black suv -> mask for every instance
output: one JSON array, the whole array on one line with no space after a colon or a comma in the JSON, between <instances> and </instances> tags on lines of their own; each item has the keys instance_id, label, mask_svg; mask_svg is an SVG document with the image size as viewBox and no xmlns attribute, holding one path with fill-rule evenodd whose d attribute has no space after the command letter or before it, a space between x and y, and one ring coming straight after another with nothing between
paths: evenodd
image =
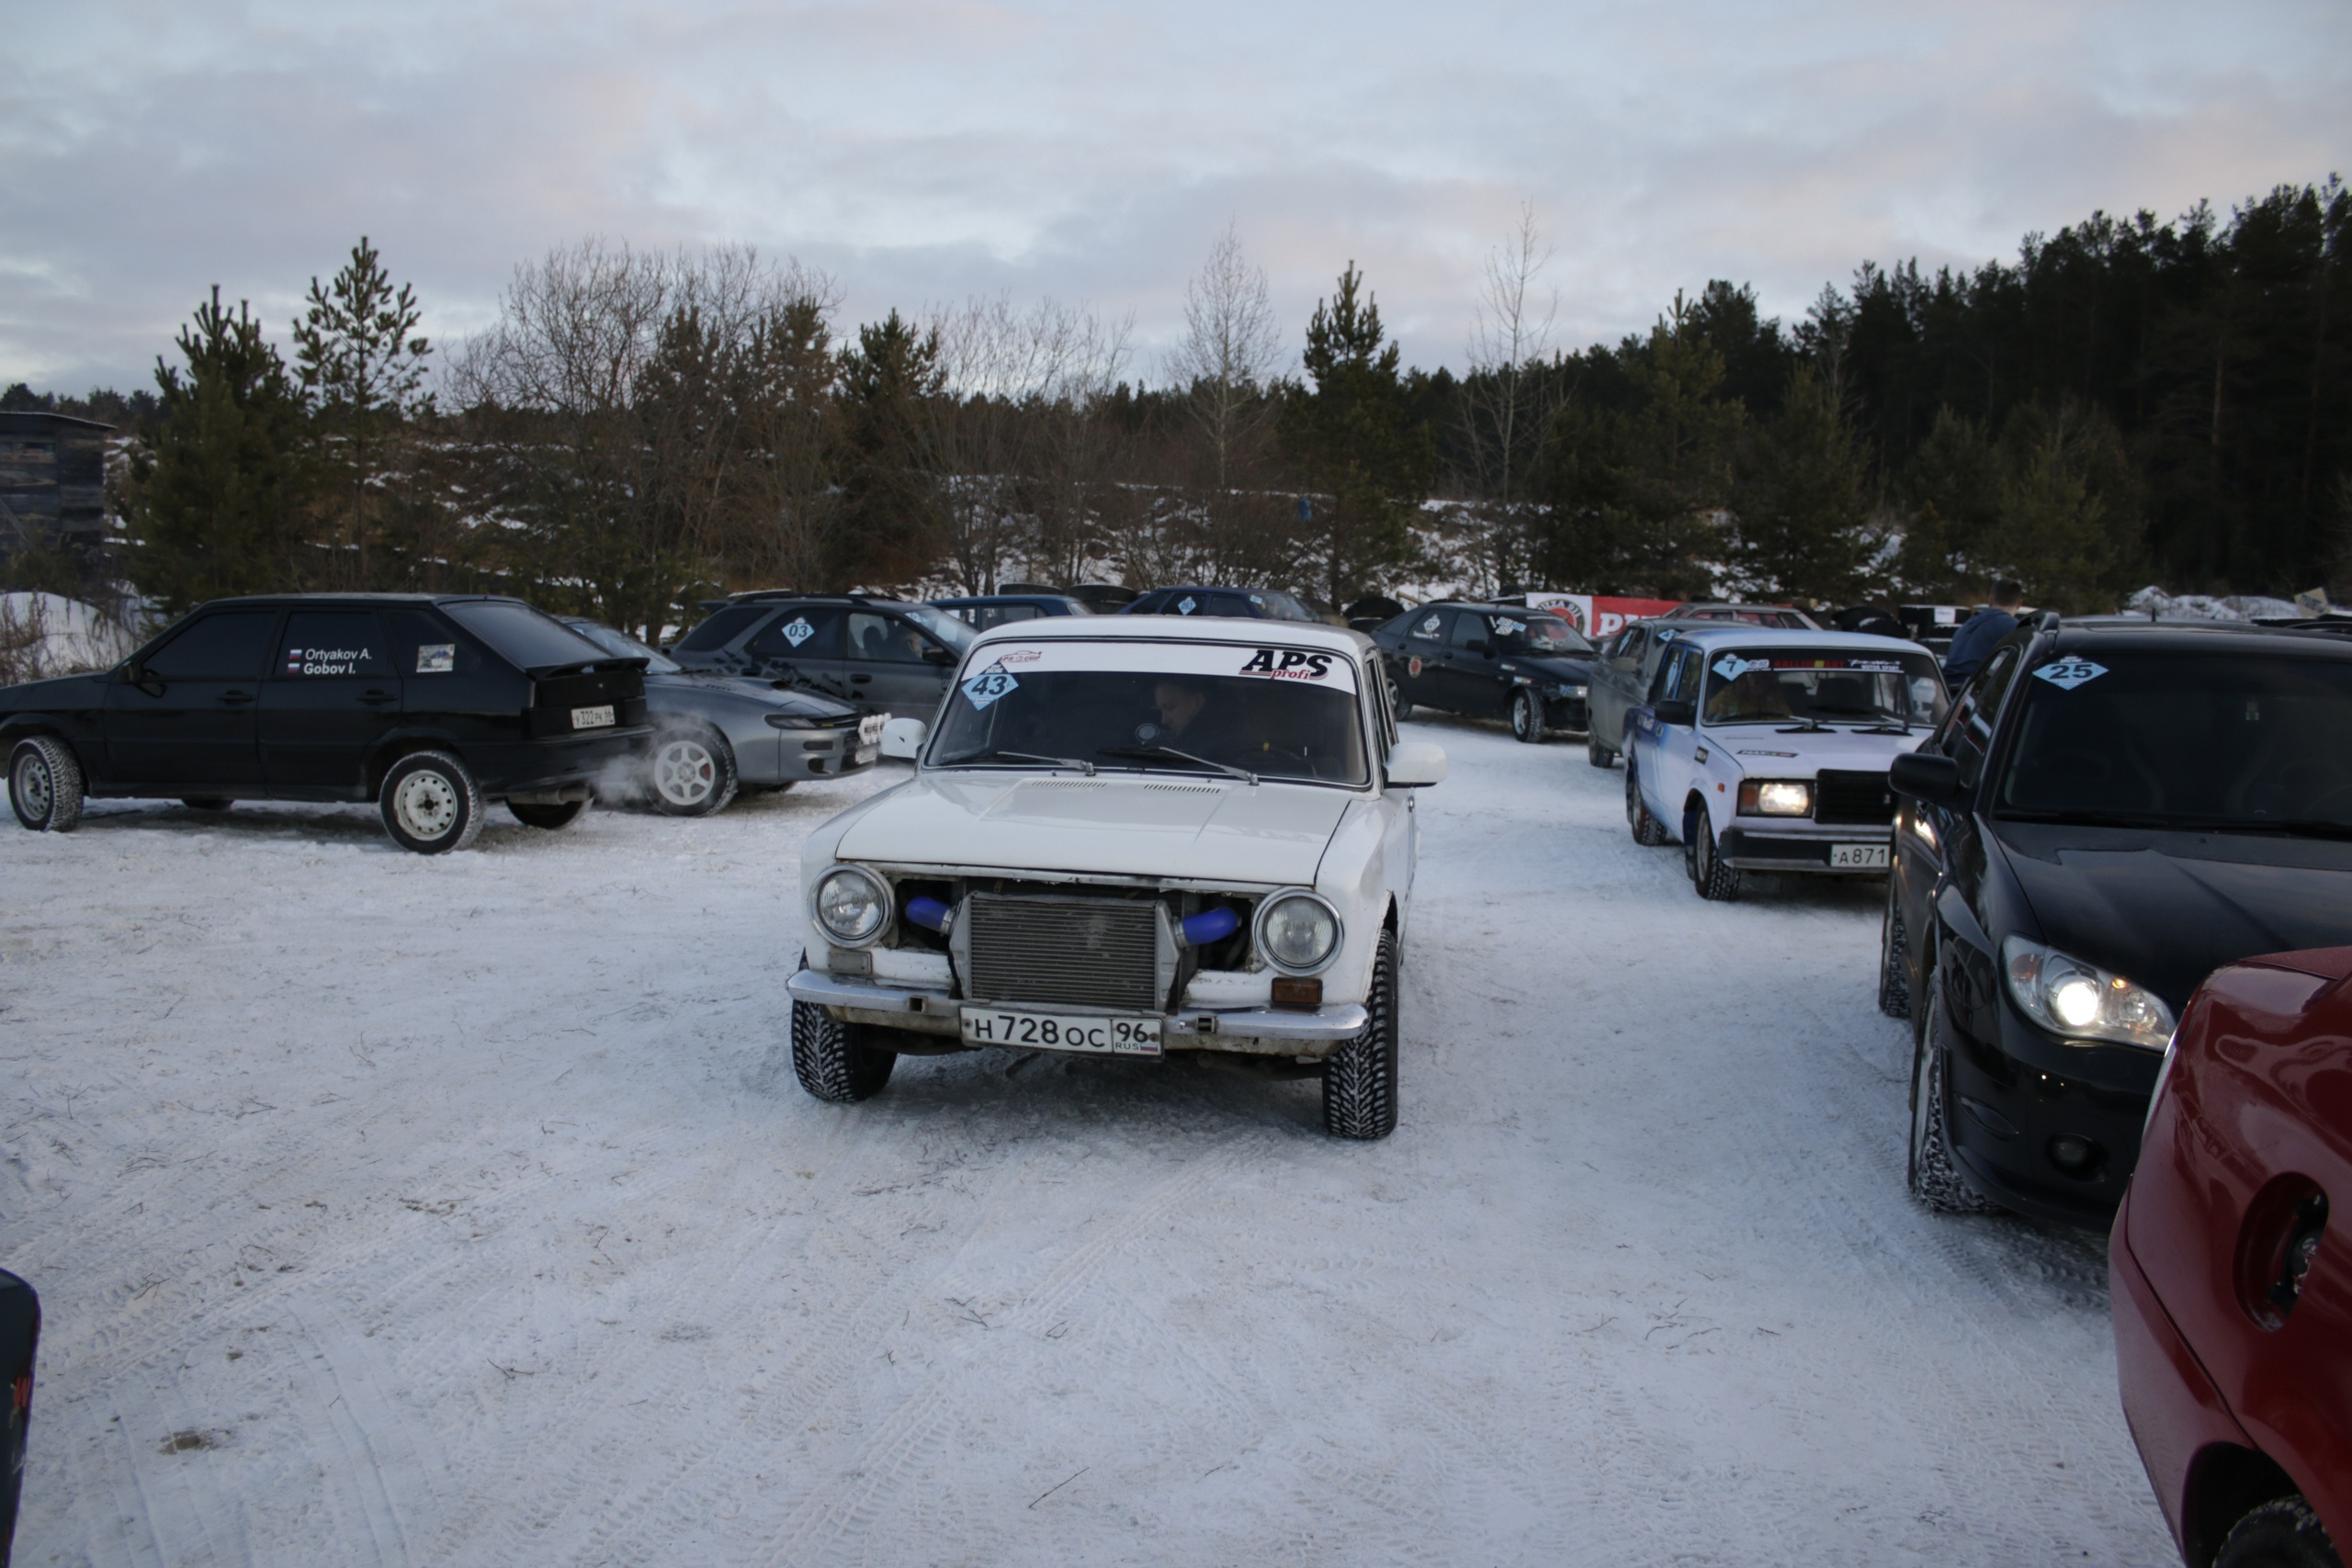
<instances>
[{"instance_id":1,"label":"black suv","mask_svg":"<svg viewBox=\"0 0 2352 1568\"><path fill-rule=\"evenodd\" d=\"M1369 633L1382 651L1391 683L1392 705L1400 719L1420 705L1472 716L1507 718L1517 739L1539 744L1551 729L1586 730L1588 704L1598 655L1592 645L1561 616L1522 607L1442 602L1421 605Z\"/></svg>"},{"instance_id":2,"label":"black suv","mask_svg":"<svg viewBox=\"0 0 2352 1568\"><path fill-rule=\"evenodd\" d=\"M583 811L598 771L630 753L648 735L640 659L615 658L522 601L487 596L367 594L228 599L203 604L109 672L39 681L0 690L0 747L7 750L10 801L22 825L37 830L67 830L78 824L84 797L176 797L199 809L222 809L240 798L379 802L388 833L405 848L428 853L465 847L480 831L486 800L503 800L517 819L535 827L561 828Z\"/></svg>"},{"instance_id":3,"label":"black suv","mask_svg":"<svg viewBox=\"0 0 2352 1568\"><path fill-rule=\"evenodd\" d=\"M2045 1219L2105 1226L2136 1161L2145 1111L2177 1021L2198 986L2214 968L2261 953L2352 943L2352 638L2328 633L2108 621L2067 622L2039 616L1998 646L1919 751L1894 759L1889 780L1901 803L1883 928L1880 1006L1914 1024L1909 1185L1928 1206L1951 1212L2001 1206Z\"/></svg>"},{"instance_id":4,"label":"black suv","mask_svg":"<svg viewBox=\"0 0 2352 1568\"><path fill-rule=\"evenodd\" d=\"M978 634L962 620L929 605L860 594L812 594L762 590L707 604L712 614L665 651L688 671L758 676L886 710L894 717L933 717L958 661Z\"/></svg>"}]
</instances>

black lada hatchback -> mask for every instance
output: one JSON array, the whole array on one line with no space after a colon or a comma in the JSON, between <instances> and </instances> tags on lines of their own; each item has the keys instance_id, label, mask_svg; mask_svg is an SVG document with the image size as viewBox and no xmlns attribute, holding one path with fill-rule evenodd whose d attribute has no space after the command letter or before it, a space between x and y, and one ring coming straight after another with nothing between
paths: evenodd
<instances>
[{"instance_id":1,"label":"black lada hatchback","mask_svg":"<svg viewBox=\"0 0 2352 1568\"><path fill-rule=\"evenodd\" d=\"M1880 1006L1914 1025L1908 1182L1918 1199L1943 1211L2004 1207L2045 1219L2106 1226L2137 1160L2142 1129L2177 1018L2199 983L2216 968L2261 953L2352 944L2352 637L2324 630L2061 620L2049 614L2020 628L1996 649L1920 750L1894 760L1889 780L1899 799L1882 957Z\"/></svg>"},{"instance_id":2,"label":"black lada hatchback","mask_svg":"<svg viewBox=\"0 0 2352 1568\"><path fill-rule=\"evenodd\" d=\"M367 594L229 599L201 605L111 671L0 688L0 740L12 807L25 828L61 832L79 823L84 797L175 797L198 809L222 809L240 799L377 802L392 840L426 854L466 847L481 830L486 802L502 800L522 823L560 829L587 807L593 778L648 737L641 659L616 658L522 601L491 596Z\"/></svg>"}]
</instances>

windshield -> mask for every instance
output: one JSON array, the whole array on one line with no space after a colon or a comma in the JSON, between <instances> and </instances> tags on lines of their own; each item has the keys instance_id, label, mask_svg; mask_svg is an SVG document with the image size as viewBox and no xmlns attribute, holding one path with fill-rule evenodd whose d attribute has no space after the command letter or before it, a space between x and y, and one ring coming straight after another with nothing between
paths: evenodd
<instances>
[{"instance_id":1,"label":"windshield","mask_svg":"<svg viewBox=\"0 0 2352 1568\"><path fill-rule=\"evenodd\" d=\"M978 635L974 628L956 616L927 605L900 606L899 612L959 654L969 649Z\"/></svg>"},{"instance_id":2,"label":"windshield","mask_svg":"<svg viewBox=\"0 0 2352 1568\"><path fill-rule=\"evenodd\" d=\"M683 669L680 665L640 642L616 629L596 623L566 621L565 625L580 635L588 638L610 655L626 658L642 658L648 660L648 672L662 674L678 673Z\"/></svg>"},{"instance_id":3,"label":"windshield","mask_svg":"<svg viewBox=\"0 0 2352 1568\"><path fill-rule=\"evenodd\" d=\"M1997 815L2028 818L2112 818L2135 825L2260 829L2292 824L2334 833L2352 831L2352 662L2255 656L2102 653L2041 665L2018 682L2024 708L1995 803Z\"/></svg>"},{"instance_id":4,"label":"windshield","mask_svg":"<svg viewBox=\"0 0 2352 1568\"><path fill-rule=\"evenodd\" d=\"M1945 711L1945 690L1932 658L1928 654L1785 648L1709 651L1702 715L1706 725L1748 724L1932 727Z\"/></svg>"},{"instance_id":5,"label":"windshield","mask_svg":"<svg viewBox=\"0 0 2352 1568\"><path fill-rule=\"evenodd\" d=\"M1032 645L998 644L967 668L948 699L928 761L931 767L1057 764L1108 770L1209 773L1228 772L1363 786L1369 775L1352 662L1341 653L1276 646L1057 640Z\"/></svg>"},{"instance_id":6,"label":"windshield","mask_svg":"<svg viewBox=\"0 0 2352 1568\"><path fill-rule=\"evenodd\" d=\"M527 670L581 663L612 656L555 619L526 604L510 601L485 600L451 602L441 606L448 615L519 669Z\"/></svg>"},{"instance_id":7,"label":"windshield","mask_svg":"<svg viewBox=\"0 0 2352 1568\"><path fill-rule=\"evenodd\" d=\"M1542 615L1512 615L1489 617L1498 637L1518 639L1507 651L1536 655L1581 654L1593 652L1591 644L1560 617Z\"/></svg>"}]
</instances>

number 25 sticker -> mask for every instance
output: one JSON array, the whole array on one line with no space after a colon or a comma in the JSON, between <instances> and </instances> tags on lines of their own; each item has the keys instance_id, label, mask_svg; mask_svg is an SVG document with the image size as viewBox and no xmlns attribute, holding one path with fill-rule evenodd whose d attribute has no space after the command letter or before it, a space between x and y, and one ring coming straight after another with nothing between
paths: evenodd
<instances>
[{"instance_id":1,"label":"number 25 sticker","mask_svg":"<svg viewBox=\"0 0 2352 1568\"><path fill-rule=\"evenodd\" d=\"M2032 672L2036 677L2065 690L2071 690L2108 673L2107 668L2096 662L2086 660L2061 660L2038 668Z\"/></svg>"}]
</instances>

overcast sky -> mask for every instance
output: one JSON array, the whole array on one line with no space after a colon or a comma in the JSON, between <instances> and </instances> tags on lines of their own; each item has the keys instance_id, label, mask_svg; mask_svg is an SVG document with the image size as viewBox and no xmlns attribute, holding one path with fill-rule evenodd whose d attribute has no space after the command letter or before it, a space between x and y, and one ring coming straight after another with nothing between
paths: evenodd
<instances>
[{"instance_id":1,"label":"overcast sky","mask_svg":"<svg viewBox=\"0 0 2352 1568\"><path fill-rule=\"evenodd\" d=\"M1082 301L1134 320L1137 370L1150 378L1180 323L1183 286L1228 220L1269 277L1293 341L1344 263L1360 263L1410 362L1462 364L1481 263L1530 201L1554 245L1559 344L1571 348L1645 326L1675 291L1719 276L1753 282L1770 310L1790 318L1864 258L1975 264L2089 213L2230 202L2352 167L2352 5L2346 1L1704 0L1688 4L1220 0L885 0L873 4L721 4L712 0L407 0L397 4L8 3L0 68L0 379L51 389L139 386L209 284L253 301L281 335L311 276L331 274L363 231L420 294L440 341L484 325L516 263L589 234L646 246L741 241L833 274L848 321L989 291Z\"/></svg>"}]
</instances>

